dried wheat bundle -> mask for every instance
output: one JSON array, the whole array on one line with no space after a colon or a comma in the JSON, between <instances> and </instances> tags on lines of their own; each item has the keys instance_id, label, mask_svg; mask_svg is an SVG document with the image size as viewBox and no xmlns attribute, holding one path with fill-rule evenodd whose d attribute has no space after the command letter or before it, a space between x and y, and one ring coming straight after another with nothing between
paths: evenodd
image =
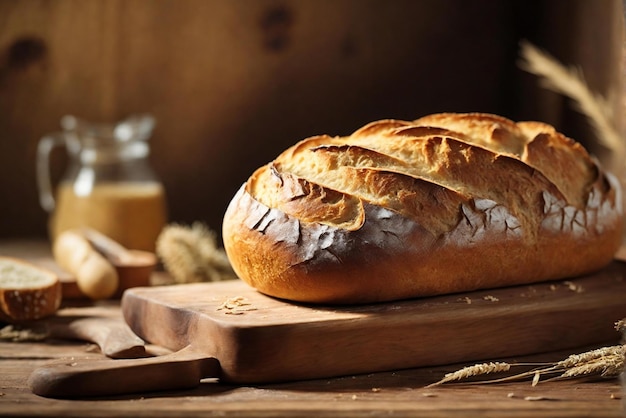
<instances>
[{"instance_id":1,"label":"dried wheat bundle","mask_svg":"<svg viewBox=\"0 0 626 418\"><path fill-rule=\"evenodd\" d=\"M561 380L588 377L616 378L623 372L626 353L626 345L621 344L591 350L577 354L573 354L560 361L548 363L518 363L494 362L478 364L462 368L452 373L448 373L440 380L426 387L431 387L441 385L445 383L465 381L472 378L470 384L488 384L522 380L532 377L532 386L538 385L542 378L549 377L545 381ZM480 380L481 377L489 374L509 372L513 367L532 367L528 371L512 374L499 378ZM626 319L622 319L615 324L616 330L622 332L626 326Z\"/></svg>"},{"instance_id":2,"label":"dried wheat bundle","mask_svg":"<svg viewBox=\"0 0 626 418\"><path fill-rule=\"evenodd\" d=\"M203 224L199 222L195 222L190 226L171 224L165 227L158 237L156 245L157 253L165 268L172 276L176 283L206 282L236 279L224 250L218 247L215 233Z\"/></svg>"}]
</instances>

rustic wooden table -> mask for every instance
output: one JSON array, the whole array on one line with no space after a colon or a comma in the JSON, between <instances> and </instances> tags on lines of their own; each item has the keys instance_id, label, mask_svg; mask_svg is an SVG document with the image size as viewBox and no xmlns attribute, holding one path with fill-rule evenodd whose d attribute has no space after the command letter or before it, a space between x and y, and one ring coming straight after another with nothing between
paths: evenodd
<instances>
[{"instance_id":1,"label":"rustic wooden table","mask_svg":"<svg viewBox=\"0 0 626 418\"><path fill-rule=\"evenodd\" d=\"M191 390L143 394L85 400L63 400L43 398L32 394L27 384L28 377L33 369L53 359L99 355L94 346L86 343L62 341L49 341L40 343L0 342L0 416L81 417L96 417L149 416L153 417L238 416L262 417L283 416L297 417L302 416L410 416L443 417L471 416L480 417L570 417L591 416L614 417L622 416L621 388L617 379L591 382L569 381L542 383L534 387L528 381L502 384L447 386L424 388L448 372L457 369L459 365L409 370L291 383L248 386L232 386L213 381L202 382L200 386ZM543 356L552 360L559 358L556 354Z\"/></svg>"},{"instance_id":2,"label":"rustic wooden table","mask_svg":"<svg viewBox=\"0 0 626 418\"><path fill-rule=\"evenodd\" d=\"M463 366L459 364L335 378L277 384L233 386L210 380L203 381L196 389L171 392L148 393L84 400L64 400L44 398L33 394L27 384L28 377L34 369L53 360L83 357L103 357L95 345L89 342L49 339L41 342L0 341L0 416L77 417L152 417L237 416L263 417L284 416L294 417L307 416L412 416L445 417L469 416L484 417L568 417L591 416L616 417L624 415L620 382L616 379L586 381L576 380L540 383L534 387L529 380L511 383L425 387ZM558 361L568 354L559 352L514 359L518 361ZM4 255L22 251L24 246L32 248L31 244L0 242L0 254ZM106 304L106 309L118 309L117 302ZM149 350L159 352L157 347L148 346Z\"/></svg>"}]
</instances>

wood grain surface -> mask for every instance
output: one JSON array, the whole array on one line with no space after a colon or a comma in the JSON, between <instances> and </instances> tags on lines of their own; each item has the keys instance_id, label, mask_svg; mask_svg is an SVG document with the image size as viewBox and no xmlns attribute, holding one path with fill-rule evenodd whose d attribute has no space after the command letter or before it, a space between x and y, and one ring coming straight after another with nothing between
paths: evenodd
<instances>
[{"instance_id":1,"label":"wood grain surface","mask_svg":"<svg viewBox=\"0 0 626 418\"><path fill-rule=\"evenodd\" d=\"M622 390L618 380L570 381L542 383L534 387L528 381L491 385L457 385L425 388L428 384L465 365L461 364L422 368L275 384L236 385L221 383L210 378L192 389L74 400L47 399L32 394L26 382L31 372L36 368L55 360L87 358L103 359L89 344L58 340L44 343L0 342L0 368L2 372L2 382L0 386L0 416L7 417L140 417L198 417L215 416L238 417L353 417L362 416L381 417L396 416L437 418L442 417L535 417L544 418L577 417L623 417ZM586 348L581 347L574 351L545 353L537 356L515 357L515 361L557 361L574 352L580 352Z\"/></svg>"}]
</instances>

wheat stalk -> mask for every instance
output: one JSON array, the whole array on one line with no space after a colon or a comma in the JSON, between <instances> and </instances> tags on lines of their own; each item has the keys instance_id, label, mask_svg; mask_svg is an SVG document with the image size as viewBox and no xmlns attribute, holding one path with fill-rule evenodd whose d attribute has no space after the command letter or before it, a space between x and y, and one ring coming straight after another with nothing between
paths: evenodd
<instances>
[{"instance_id":1,"label":"wheat stalk","mask_svg":"<svg viewBox=\"0 0 626 418\"><path fill-rule=\"evenodd\" d=\"M599 375L602 377L606 377L619 375L619 371L623 368L623 355L621 356L612 355L607 357L599 358L590 361L567 369L560 375L560 378L567 378L592 375Z\"/></svg>"},{"instance_id":2,"label":"wheat stalk","mask_svg":"<svg viewBox=\"0 0 626 418\"><path fill-rule=\"evenodd\" d=\"M597 137L602 145L612 151L614 161L621 162L626 153L626 146L614 122L614 112L609 101L601 95L591 91L586 82L581 68L573 66L568 68L547 53L528 42L521 41L521 59L519 63L520 67L528 72L538 76L542 85L548 89L571 98L576 110L586 116L589 122L594 129Z\"/></svg>"},{"instance_id":3,"label":"wheat stalk","mask_svg":"<svg viewBox=\"0 0 626 418\"><path fill-rule=\"evenodd\" d=\"M556 367L565 368L569 368L584 365L599 360L616 356L624 357L624 346L620 345L616 346L605 347L589 351L579 354L574 354L561 361L556 363Z\"/></svg>"},{"instance_id":4,"label":"wheat stalk","mask_svg":"<svg viewBox=\"0 0 626 418\"><path fill-rule=\"evenodd\" d=\"M236 278L224 250L217 247L216 233L200 222L195 222L190 226L175 224L167 225L160 234L156 243L157 254L163 263L165 268L171 275L177 283L204 282L227 280Z\"/></svg>"},{"instance_id":5,"label":"wheat stalk","mask_svg":"<svg viewBox=\"0 0 626 418\"><path fill-rule=\"evenodd\" d=\"M466 367L454 372L446 374L443 379L429 386L434 386L453 381L457 381L480 375L509 371L511 366L509 363L501 362L491 362L489 363L484 363Z\"/></svg>"},{"instance_id":6,"label":"wheat stalk","mask_svg":"<svg viewBox=\"0 0 626 418\"><path fill-rule=\"evenodd\" d=\"M532 363L518 363L512 364L501 362L484 363L466 367L454 372L447 374L440 380L426 387L436 386L446 383L453 382L497 372L509 371L513 366L527 366L538 367L532 370L496 379L480 380L468 383L477 384L491 384L524 379L532 376L532 386L536 386L545 375L559 374L548 380L561 380L595 375L606 378L617 377L624 371L624 360L626 352L626 345L616 345L592 350L578 354L573 354L562 360L554 363Z\"/></svg>"}]
</instances>

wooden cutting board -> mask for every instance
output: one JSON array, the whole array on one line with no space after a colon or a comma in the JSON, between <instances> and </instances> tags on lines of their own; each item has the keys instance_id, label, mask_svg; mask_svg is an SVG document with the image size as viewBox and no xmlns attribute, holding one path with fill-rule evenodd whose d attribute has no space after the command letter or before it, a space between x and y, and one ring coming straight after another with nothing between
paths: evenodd
<instances>
[{"instance_id":1,"label":"wooden cutting board","mask_svg":"<svg viewBox=\"0 0 626 418\"><path fill-rule=\"evenodd\" d=\"M131 329L144 340L178 352L171 355L145 360L119 360L97 363L76 364L61 374L58 369L33 377L31 386L35 392L47 396L79 396L165 389L197 385L202 377L214 377L230 383L263 383L340 376L436 365L491 360L618 341L621 337L614 328L615 321L626 317L626 264L616 261L601 272L577 279L362 306L312 306L291 303L264 296L240 281L137 288L126 291L122 300L123 314ZM76 380L76 374L94 371L98 377L88 381ZM75 390L60 384L70 376ZM45 382L54 376L54 392Z\"/></svg>"}]
</instances>

